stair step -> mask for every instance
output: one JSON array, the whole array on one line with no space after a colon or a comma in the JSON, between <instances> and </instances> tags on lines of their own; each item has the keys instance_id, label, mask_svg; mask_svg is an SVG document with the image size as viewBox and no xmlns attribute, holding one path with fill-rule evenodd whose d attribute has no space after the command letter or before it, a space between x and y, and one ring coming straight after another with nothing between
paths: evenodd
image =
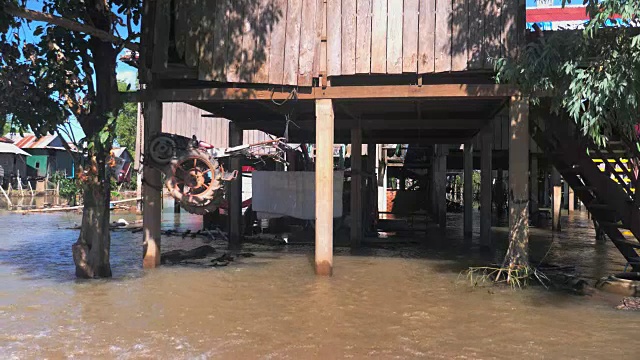
<instances>
[{"instance_id":1,"label":"stair step","mask_svg":"<svg viewBox=\"0 0 640 360\"><path fill-rule=\"evenodd\" d=\"M612 209L609 205L605 204L601 204L597 203L599 204L590 204L588 207L595 209Z\"/></svg>"},{"instance_id":2,"label":"stair step","mask_svg":"<svg viewBox=\"0 0 640 360\"><path fill-rule=\"evenodd\" d=\"M576 173L581 171L579 170L581 170L579 165L576 165L572 167L558 169L559 172L562 173L567 172L571 172Z\"/></svg>"},{"instance_id":3,"label":"stair step","mask_svg":"<svg viewBox=\"0 0 640 360\"><path fill-rule=\"evenodd\" d=\"M610 239L615 243L619 243L627 245L633 247L637 249L640 249L640 242L635 242L624 239Z\"/></svg>"},{"instance_id":4,"label":"stair step","mask_svg":"<svg viewBox=\"0 0 640 360\"><path fill-rule=\"evenodd\" d=\"M578 186L574 188L574 191L593 191L597 190L597 188L593 186Z\"/></svg>"},{"instance_id":5,"label":"stair step","mask_svg":"<svg viewBox=\"0 0 640 360\"><path fill-rule=\"evenodd\" d=\"M630 228L621 223L605 222L600 222L599 220L598 224L601 226L606 227L615 227L621 229L628 229Z\"/></svg>"}]
</instances>

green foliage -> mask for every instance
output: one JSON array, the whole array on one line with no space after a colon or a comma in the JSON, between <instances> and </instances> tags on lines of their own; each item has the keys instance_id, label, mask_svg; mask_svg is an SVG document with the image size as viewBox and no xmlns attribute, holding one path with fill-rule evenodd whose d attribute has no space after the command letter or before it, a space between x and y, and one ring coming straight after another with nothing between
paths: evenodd
<instances>
[{"instance_id":1,"label":"green foliage","mask_svg":"<svg viewBox=\"0 0 640 360\"><path fill-rule=\"evenodd\" d=\"M525 51L516 59L502 58L495 61L498 82L515 84L537 104L540 94L551 95L551 105L553 112L569 114L584 134L590 136L597 144L604 144L612 134L633 135L633 127L638 121L638 108L640 101L640 36L637 29L640 15L640 2L625 0L605 0L599 3L595 0L585 0L590 18L583 31L558 31L550 33L539 33L536 40L528 44ZM615 14L620 15L622 26L608 21Z\"/></svg>"},{"instance_id":2,"label":"green foliage","mask_svg":"<svg viewBox=\"0 0 640 360\"><path fill-rule=\"evenodd\" d=\"M116 134L115 138L117 143L122 147L126 147L135 158L135 148L137 128L137 104L133 103L124 103L118 115L116 122ZM118 87L121 92L128 91L128 85L124 82L118 81Z\"/></svg>"},{"instance_id":3,"label":"green foliage","mask_svg":"<svg viewBox=\"0 0 640 360\"><path fill-rule=\"evenodd\" d=\"M78 183L77 179L71 178L67 178L63 172L55 172L50 178L50 182L54 184L59 184L59 195L70 203L75 203L75 199L77 195L81 194L82 188Z\"/></svg>"}]
</instances>

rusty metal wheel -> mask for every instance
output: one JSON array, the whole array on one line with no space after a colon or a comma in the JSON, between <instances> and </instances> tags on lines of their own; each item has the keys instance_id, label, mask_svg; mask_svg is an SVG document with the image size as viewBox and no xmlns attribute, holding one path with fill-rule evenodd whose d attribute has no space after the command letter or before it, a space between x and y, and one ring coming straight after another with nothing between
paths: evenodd
<instances>
[{"instance_id":1,"label":"rusty metal wheel","mask_svg":"<svg viewBox=\"0 0 640 360\"><path fill-rule=\"evenodd\" d=\"M213 199L215 191L222 187L219 180L220 174L219 165L217 161L209 157L208 154L197 151L192 151L171 164L171 169L166 179L165 184L169 191L171 196L183 203L194 206L203 206Z\"/></svg>"}]
</instances>

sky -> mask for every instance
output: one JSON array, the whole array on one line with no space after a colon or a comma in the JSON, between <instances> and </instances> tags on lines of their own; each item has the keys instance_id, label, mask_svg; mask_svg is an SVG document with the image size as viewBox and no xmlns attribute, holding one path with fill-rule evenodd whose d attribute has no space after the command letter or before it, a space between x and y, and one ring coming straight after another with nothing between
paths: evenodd
<instances>
[{"instance_id":1,"label":"sky","mask_svg":"<svg viewBox=\"0 0 640 360\"><path fill-rule=\"evenodd\" d=\"M132 89L136 87L137 81L137 69L119 61L118 62L116 70L118 79L126 82L132 85ZM33 22L28 26L23 26L19 36L29 42L34 40L33 32L38 25L42 25L44 23L37 22ZM84 134L80 126L75 118L70 119L71 130L76 140L84 137ZM42 11L42 2L35 0L27 0L27 8L33 10L38 11ZM127 28L119 26L118 29L122 36L127 36ZM134 31L139 31L139 26L134 25Z\"/></svg>"}]
</instances>

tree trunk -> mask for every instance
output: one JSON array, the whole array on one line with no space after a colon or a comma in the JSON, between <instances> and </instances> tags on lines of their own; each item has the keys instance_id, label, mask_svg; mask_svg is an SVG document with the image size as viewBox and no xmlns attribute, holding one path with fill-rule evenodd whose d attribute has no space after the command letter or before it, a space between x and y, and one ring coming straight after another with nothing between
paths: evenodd
<instances>
[{"instance_id":1,"label":"tree trunk","mask_svg":"<svg viewBox=\"0 0 640 360\"><path fill-rule=\"evenodd\" d=\"M93 176L85 180L83 197L84 201L84 208L80 234L78 240L72 247L73 257L76 268L76 276L80 278L100 278L112 276L109 258L110 248L110 230L109 226L110 220L109 206L110 202L110 191L109 170L106 163L106 159L110 149L105 149L97 145L94 156L95 160L88 170Z\"/></svg>"}]
</instances>

